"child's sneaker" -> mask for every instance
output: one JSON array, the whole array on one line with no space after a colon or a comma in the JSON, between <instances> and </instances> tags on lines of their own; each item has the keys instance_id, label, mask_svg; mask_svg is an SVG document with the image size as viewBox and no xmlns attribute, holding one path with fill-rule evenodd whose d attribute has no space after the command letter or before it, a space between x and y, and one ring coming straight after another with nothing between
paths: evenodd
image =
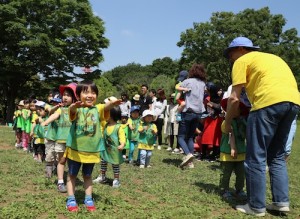
<instances>
[{"instance_id":1,"label":"child's sneaker","mask_svg":"<svg viewBox=\"0 0 300 219\"><path fill-rule=\"evenodd\" d=\"M67 191L66 187L65 187L64 183L58 183L57 186L57 190L61 193L66 193Z\"/></svg>"},{"instance_id":2,"label":"child's sneaker","mask_svg":"<svg viewBox=\"0 0 300 219\"><path fill-rule=\"evenodd\" d=\"M139 168L145 168L145 165L140 165Z\"/></svg>"},{"instance_id":3,"label":"child's sneaker","mask_svg":"<svg viewBox=\"0 0 300 219\"><path fill-rule=\"evenodd\" d=\"M95 179L94 178L93 183L106 183L107 182L107 178L104 176L100 175Z\"/></svg>"},{"instance_id":4,"label":"child's sneaker","mask_svg":"<svg viewBox=\"0 0 300 219\"><path fill-rule=\"evenodd\" d=\"M75 199L67 199L66 208L69 210L67 211L73 212L77 212L78 210L78 206Z\"/></svg>"},{"instance_id":5,"label":"child's sneaker","mask_svg":"<svg viewBox=\"0 0 300 219\"><path fill-rule=\"evenodd\" d=\"M113 182L112 186L113 188L117 188L120 187L120 183L119 179L114 179Z\"/></svg>"},{"instance_id":6,"label":"child's sneaker","mask_svg":"<svg viewBox=\"0 0 300 219\"><path fill-rule=\"evenodd\" d=\"M87 210L91 212L91 211L95 211L96 209L95 204L94 206L94 202L92 198L88 198L90 199L85 199L84 203L86 207Z\"/></svg>"},{"instance_id":7,"label":"child's sneaker","mask_svg":"<svg viewBox=\"0 0 300 219\"><path fill-rule=\"evenodd\" d=\"M226 200L231 200L232 198L232 194L228 191L226 190L222 195L222 197Z\"/></svg>"},{"instance_id":8,"label":"child's sneaker","mask_svg":"<svg viewBox=\"0 0 300 219\"><path fill-rule=\"evenodd\" d=\"M172 153L179 154L180 152L181 151L177 148L175 148L172 152Z\"/></svg>"},{"instance_id":9,"label":"child's sneaker","mask_svg":"<svg viewBox=\"0 0 300 219\"><path fill-rule=\"evenodd\" d=\"M236 197L242 200L247 200L247 194L242 190L237 190L236 193Z\"/></svg>"},{"instance_id":10,"label":"child's sneaker","mask_svg":"<svg viewBox=\"0 0 300 219\"><path fill-rule=\"evenodd\" d=\"M172 151L172 149L173 148L169 147L165 150L170 151Z\"/></svg>"},{"instance_id":11,"label":"child's sneaker","mask_svg":"<svg viewBox=\"0 0 300 219\"><path fill-rule=\"evenodd\" d=\"M157 147L158 150L161 150L161 146L159 144Z\"/></svg>"}]
</instances>

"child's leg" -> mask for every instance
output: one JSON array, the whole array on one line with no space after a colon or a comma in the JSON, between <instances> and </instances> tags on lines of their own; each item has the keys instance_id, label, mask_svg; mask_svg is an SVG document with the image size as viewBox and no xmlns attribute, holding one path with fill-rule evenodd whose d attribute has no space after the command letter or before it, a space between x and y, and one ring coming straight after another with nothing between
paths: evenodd
<instances>
[{"instance_id":1,"label":"child's leg","mask_svg":"<svg viewBox=\"0 0 300 219\"><path fill-rule=\"evenodd\" d=\"M219 184L221 192L222 193L223 193L229 190L230 178L233 170L234 162L221 161L220 163L221 167L220 180Z\"/></svg>"},{"instance_id":2,"label":"child's leg","mask_svg":"<svg viewBox=\"0 0 300 219\"><path fill-rule=\"evenodd\" d=\"M67 204L67 209L70 211L77 211L78 209L78 208L75 197L75 186L76 178L78 174L81 164L81 163L68 159L67 159L69 170L67 180L67 191L68 195Z\"/></svg>"},{"instance_id":3,"label":"child's leg","mask_svg":"<svg viewBox=\"0 0 300 219\"><path fill-rule=\"evenodd\" d=\"M147 150L146 153L145 166L148 167L150 166L150 159L152 155L152 150Z\"/></svg>"},{"instance_id":4,"label":"child's leg","mask_svg":"<svg viewBox=\"0 0 300 219\"><path fill-rule=\"evenodd\" d=\"M59 152L57 153L58 157L58 162L59 160L57 167L57 171L58 183L64 183L63 178L64 172L64 168L66 160L67 159L63 157L64 152Z\"/></svg>"},{"instance_id":5,"label":"child's leg","mask_svg":"<svg viewBox=\"0 0 300 219\"><path fill-rule=\"evenodd\" d=\"M235 163L234 167L234 171L236 176L236 179L235 188L237 192L243 191L244 186L245 182L245 177L244 162L242 161L238 162L233 162Z\"/></svg>"},{"instance_id":6,"label":"child's leg","mask_svg":"<svg viewBox=\"0 0 300 219\"><path fill-rule=\"evenodd\" d=\"M118 164L112 164L113 171L114 175L114 178L112 187L117 188L120 186L119 176L120 172L120 165Z\"/></svg>"},{"instance_id":7,"label":"child's leg","mask_svg":"<svg viewBox=\"0 0 300 219\"><path fill-rule=\"evenodd\" d=\"M107 162L106 161L102 159L101 162L101 172L102 178L106 178L107 166Z\"/></svg>"},{"instance_id":8,"label":"child's leg","mask_svg":"<svg viewBox=\"0 0 300 219\"><path fill-rule=\"evenodd\" d=\"M82 170L83 174L84 183L85 193L85 198L84 202L88 211L94 211L96 210L93 199L92 198L92 183L93 185L92 178L92 173L94 166L94 164L83 164Z\"/></svg>"},{"instance_id":9,"label":"child's leg","mask_svg":"<svg viewBox=\"0 0 300 219\"><path fill-rule=\"evenodd\" d=\"M133 156L135 148L135 147L137 143L136 141L130 141L130 146L128 159L130 163L133 159Z\"/></svg>"},{"instance_id":10,"label":"child's leg","mask_svg":"<svg viewBox=\"0 0 300 219\"><path fill-rule=\"evenodd\" d=\"M146 159L147 151L143 149L140 149L140 167L145 167Z\"/></svg>"},{"instance_id":11,"label":"child's leg","mask_svg":"<svg viewBox=\"0 0 300 219\"><path fill-rule=\"evenodd\" d=\"M55 158L55 142L50 140L46 140L45 145L45 151L46 155L45 159L46 163L46 177L48 177L48 178L52 177L53 165Z\"/></svg>"}]
</instances>

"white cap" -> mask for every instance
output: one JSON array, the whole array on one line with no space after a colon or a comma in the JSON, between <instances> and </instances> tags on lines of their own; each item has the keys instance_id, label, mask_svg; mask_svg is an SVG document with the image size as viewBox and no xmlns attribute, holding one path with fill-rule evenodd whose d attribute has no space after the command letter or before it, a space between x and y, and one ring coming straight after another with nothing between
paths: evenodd
<instances>
[{"instance_id":1,"label":"white cap","mask_svg":"<svg viewBox=\"0 0 300 219\"><path fill-rule=\"evenodd\" d=\"M153 112L150 110L145 110L144 112L143 110L142 117L142 118L146 117L148 115L154 116Z\"/></svg>"},{"instance_id":2,"label":"white cap","mask_svg":"<svg viewBox=\"0 0 300 219\"><path fill-rule=\"evenodd\" d=\"M35 107L36 106L40 107L45 108L46 103L43 101L38 101L35 103Z\"/></svg>"}]
</instances>

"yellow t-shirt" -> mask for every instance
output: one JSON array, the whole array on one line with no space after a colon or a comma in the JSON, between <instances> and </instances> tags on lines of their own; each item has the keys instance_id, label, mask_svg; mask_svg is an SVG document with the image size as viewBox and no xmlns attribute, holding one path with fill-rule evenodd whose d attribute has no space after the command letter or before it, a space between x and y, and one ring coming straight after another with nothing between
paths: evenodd
<instances>
[{"instance_id":1,"label":"yellow t-shirt","mask_svg":"<svg viewBox=\"0 0 300 219\"><path fill-rule=\"evenodd\" d=\"M154 145L150 145L139 142L138 145L138 149L149 150L154 150ZM157 126L154 124L152 124L152 127L153 131L157 133ZM138 129L139 132L143 130L143 128L144 128L141 124Z\"/></svg>"},{"instance_id":2,"label":"yellow t-shirt","mask_svg":"<svg viewBox=\"0 0 300 219\"><path fill-rule=\"evenodd\" d=\"M100 153L98 152L94 153L86 152L81 152L74 150L73 151L70 147L66 147L65 154L64 152L64 157L67 157L71 159L72 160L82 163L99 163L100 161ZM99 113L100 121L106 121L109 117L110 116L109 111L106 111L104 110L105 104L97 104L96 106ZM74 117L73 119L75 119Z\"/></svg>"},{"instance_id":3,"label":"yellow t-shirt","mask_svg":"<svg viewBox=\"0 0 300 219\"><path fill-rule=\"evenodd\" d=\"M300 105L300 97L295 78L291 70L284 60L275 55L266 53L253 51L242 56L235 61L232 71L232 84L233 86L241 84L245 84L246 91L249 99L252 105L251 111L257 110L277 103L288 101Z\"/></svg>"}]
</instances>

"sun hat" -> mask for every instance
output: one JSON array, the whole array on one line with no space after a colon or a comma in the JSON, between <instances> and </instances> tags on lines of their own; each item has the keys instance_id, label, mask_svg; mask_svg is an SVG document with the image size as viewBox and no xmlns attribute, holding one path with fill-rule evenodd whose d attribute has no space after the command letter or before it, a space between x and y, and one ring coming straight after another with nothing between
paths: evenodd
<instances>
[{"instance_id":1,"label":"sun hat","mask_svg":"<svg viewBox=\"0 0 300 219\"><path fill-rule=\"evenodd\" d=\"M40 108L45 108L46 103L43 101L37 101L35 104L35 106L42 107Z\"/></svg>"},{"instance_id":2,"label":"sun hat","mask_svg":"<svg viewBox=\"0 0 300 219\"><path fill-rule=\"evenodd\" d=\"M140 100L140 95L139 94L135 94L133 98L133 100L138 101Z\"/></svg>"},{"instance_id":3,"label":"sun hat","mask_svg":"<svg viewBox=\"0 0 300 219\"><path fill-rule=\"evenodd\" d=\"M17 104L20 106L24 106L24 100L22 100Z\"/></svg>"},{"instance_id":4,"label":"sun hat","mask_svg":"<svg viewBox=\"0 0 300 219\"><path fill-rule=\"evenodd\" d=\"M149 115L154 116L153 112L150 110L145 110L144 112L143 110L142 117L143 118Z\"/></svg>"},{"instance_id":5,"label":"sun hat","mask_svg":"<svg viewBox=\"0 0 300 219\"><path fill-rule=\"evenodd\" d=\"M139 109L141 108L137 105L135 105L131 107L130 112L137 111L141 110Z\"/></svg>"},{"instance_id":6,"label":"sun hat","mask_svg":"<svg viewBox=\"0 0 300 219\"><path fill-rule=\"evenodd\" d=\"M229 52L232 48L241 47L245 47L251 50L257 50L261 48L258 46L254 46L252 41L249 39L245 37L238 37L234 39L233 40L229 45L228 48L227 47L224 51L224 56L227 58L229 58Z\"/></svg>"},{"instance_id":7,"label":"sun hat","mask_svg":"<svg viewBox=\"0 0 300 219\"><path fill-rule=\"evenodd\" d=\"M188 71L184 70L180 71L179 74L178 81L180 82L184 80L188 77Z\"/></svg>"},{"instance_id":8,"label":"sun hat","mask_svg":"<svg viewBox=\"0 0 300 219\"><path fill-rule=\"evenodd\" d=\"M76 98L76 88L77 84L73 82L67 85L60 85L59 87L59 91L62 97L63 95L63 94L66 88L68 88L72 90L73 92L74 97Z\"/></svg>"},{"instance_id":9,"label":"sun hat","mask_svg":"<svg viewBox=\"0 0 300 219\"><path fill-rule=\"evenodd\" d=\"M121 115L121 117L128 117L128 113L124 112L122 112Z\"/></svg>"},{"instance_id":10,"label":"sun hat","mask_svg":"<svg viewBox=\"0 0 300 219\"><path fill-rule=\"evenodd\" d=\"M240 108L240 113L242 116L246 116L248 115L251 108L251 105L246 94L246 92L242 92L241 94L239 106ZM227 90L227 91L224 92L223 97L221 101L221 105L222 109L226 112L227 108L227 102L232 90L232 85L230 85Z\"/></svg>"}]
</instances>

